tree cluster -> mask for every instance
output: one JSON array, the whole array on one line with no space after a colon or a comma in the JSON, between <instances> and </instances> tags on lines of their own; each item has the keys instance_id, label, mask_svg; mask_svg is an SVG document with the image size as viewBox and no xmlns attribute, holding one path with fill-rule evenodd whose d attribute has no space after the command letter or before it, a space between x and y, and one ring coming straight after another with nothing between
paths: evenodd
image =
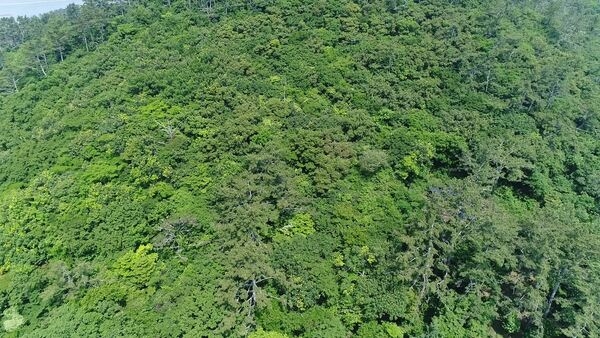
<instances>
[{"instance_id":1,"label":"tree cluster","mask_svg":"<svg viewBox=\"0 0 600 338\"><path fill-rule=\"evenodd\" d=\"M471 0L91 0L38 17L0 18L0 319L5 337L598 337L600 325L600 4L594 0L555 1Z\"/></svg>"}]
</instances>

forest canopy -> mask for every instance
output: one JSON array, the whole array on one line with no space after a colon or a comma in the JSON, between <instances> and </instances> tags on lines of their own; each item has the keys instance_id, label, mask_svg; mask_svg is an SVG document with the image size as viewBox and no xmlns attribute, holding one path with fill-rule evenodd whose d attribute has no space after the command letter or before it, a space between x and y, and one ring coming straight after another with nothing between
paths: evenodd
<instances>
[{"instance_id":1,"label":"forest canopy","mask_svg":"<svg viewBox=\"0 0 600 338\"><path fill-rule=\"evenodd\" d=\"M38 17L0 18L0 319L5 337L599 337L600 321L600 3L595 0L309 0L88 0Z\"/></svg>"}]
</instances>

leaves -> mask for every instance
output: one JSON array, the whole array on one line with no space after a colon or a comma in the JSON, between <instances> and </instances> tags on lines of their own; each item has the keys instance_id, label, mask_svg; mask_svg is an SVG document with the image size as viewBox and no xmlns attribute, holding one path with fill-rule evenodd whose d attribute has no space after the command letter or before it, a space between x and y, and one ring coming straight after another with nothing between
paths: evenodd
<instances>
[{"instance_id":1,"label":"leaves","mask_svg":"<svg viewBox=\"0 0 600 338\"><path fill-rule=\"evenodd\" d=\"M595 21L600 7L594 2L429 1L221 1L92 1L37 18L0 19L0 308L17 336L345 337L462 336L585 336L598 331L599 240L598 213L598 36Z\"/></svg>"}]
</instances>

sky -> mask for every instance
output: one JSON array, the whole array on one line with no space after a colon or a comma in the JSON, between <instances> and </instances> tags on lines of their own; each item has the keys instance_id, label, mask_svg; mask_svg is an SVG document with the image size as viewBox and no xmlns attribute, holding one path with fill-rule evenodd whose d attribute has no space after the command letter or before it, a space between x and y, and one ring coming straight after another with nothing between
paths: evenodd
<instances>
[{"instance_id":1,"label":"sky","mask_svg":"<svg viewBox=\"0 0 600 338\"><path fill-rule=\"evenodd\" d=\"M30 16L44 13L50 11L67 7L71 3L82 3L82 0L0 0L0 17L11 16Z\"/></svg>"}]
</instances>

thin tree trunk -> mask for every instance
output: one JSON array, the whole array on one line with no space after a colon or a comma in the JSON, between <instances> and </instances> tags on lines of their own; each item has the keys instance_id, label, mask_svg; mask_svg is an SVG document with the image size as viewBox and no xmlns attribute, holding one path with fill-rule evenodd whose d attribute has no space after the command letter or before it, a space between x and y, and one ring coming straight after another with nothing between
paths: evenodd
<instances>
[{"instance_id":1,"label":"thin tree trunk","mask_svg":"<svg viewBox=\"0 0 600 338\"><path fill-rule=\"evenodd\" d=\"M19 92L18 87L17 82L18 84L18 79L17 79L13 76L11 76L11 79L15 92Z\"/></svg>"},{"instance_id":2,"label":"thin tree trunk","mask_svg":"<svg viewBox=\"0 0 600 338\"><path fill-rule=\"evenodd\" d=\"M567 269L563 268L558 272L558 273L556 282L549 297L548 298L547 303L547 307L545 311L543 316L544 318L548 316L551 310L551 308L561 284L563 275Z\"/></svg>"},{"instance_id":3,"label":"thin tree trunk","mask_svg":"<svg viewBox=\"0 0 600 338\"><path fill-rule=\"evenodd\" d=\"M554 286L552 291L548 299L547 303L547 307L545 311L543 316L544 318L547 317L551 310L552 304L554 301L556 294L559 289L561 283L560 280L554 285Z\"/></svg>"},{"instance_id":4,"label":"thin tree trunk","mask_svg":"<svg viewBox=\"0 0 600 338\"><path fill-rule=\"evenodd\" d=\"M486 74L485 92L487 93L488 92L488 88L490 83L491 75L491 70L488 69L487 73Z\"/></svg>"},{"instance_id":5,"label":"thin tree trunk","mask_svg":"<svg viewBox=\"0 0 600 338\"><path fill-rule=\"evenodd\" d=\"M44 76L47 76L47 73L42 62L42 61L38 55L37 58L37 59L39 67L41 71Z\"/></svg>"}]
</instances>

